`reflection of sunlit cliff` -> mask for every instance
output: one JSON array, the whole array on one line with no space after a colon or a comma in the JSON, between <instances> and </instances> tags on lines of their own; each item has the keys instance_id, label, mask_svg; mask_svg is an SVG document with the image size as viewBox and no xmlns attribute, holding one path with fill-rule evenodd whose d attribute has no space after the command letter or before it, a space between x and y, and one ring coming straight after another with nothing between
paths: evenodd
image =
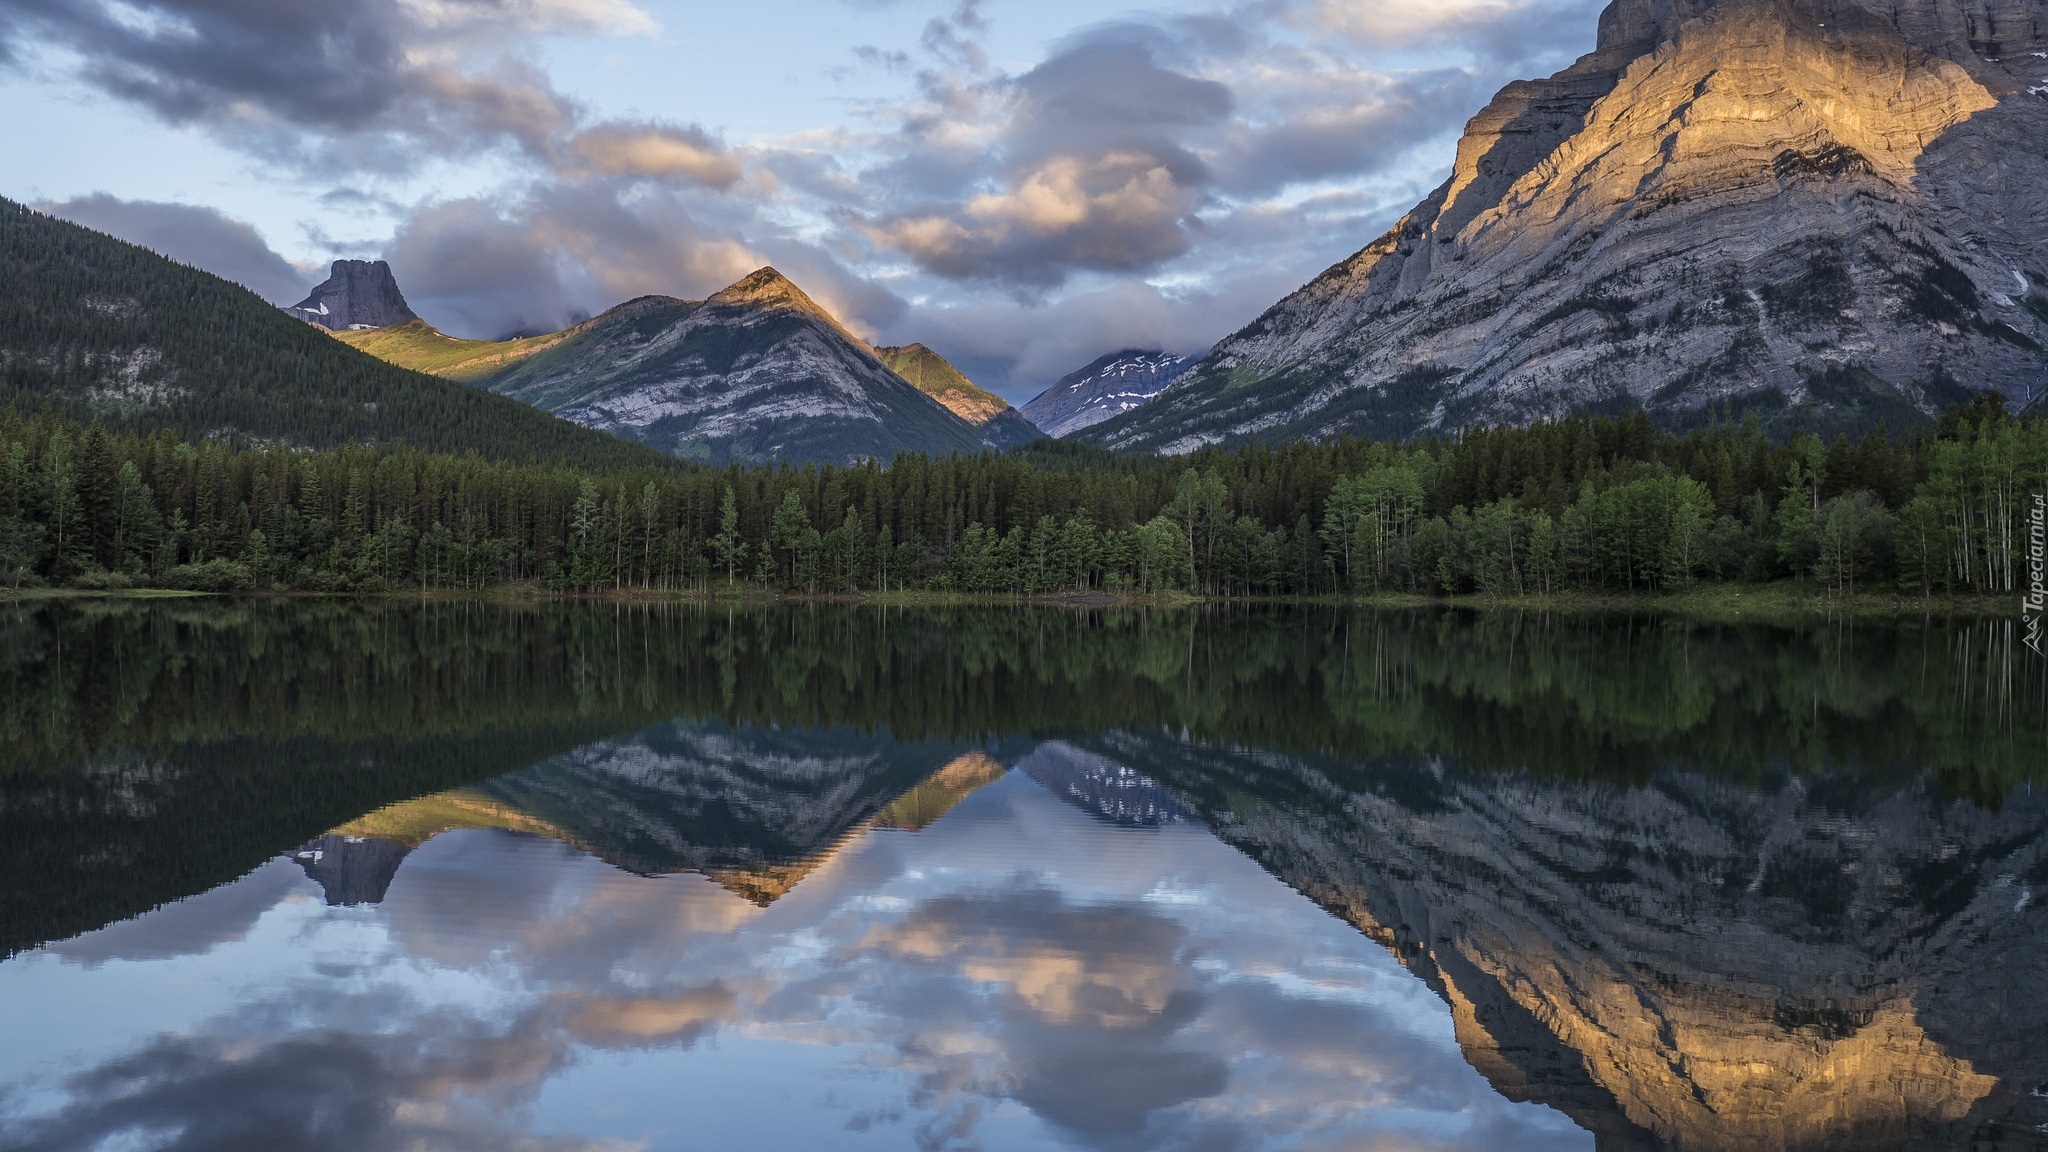
<instances>
[{"instance_id":1,"label":"reflection of sunlit cliff","mask_svg":"<svg viewBox=\"0 0 2048 1152\"><path fill-rule=\"evenodd\" d=\"M975 790L1001 777L1007 770L1000 762L982 752L969 752L954 759L926 780L890 803L874 820L876 826L914 831L926 828L950 811Z\"/></svg>"},{"instance_id":2,"label":"reflection of sunlit cliff","mask_svg":"<svg viewBox=\"0 0 2048 1152\"><path fill-rule=\"evenodd\" d=\"M1121 754L1181 793L1209 800L1201 815L1280 877L1385 944L1450 1002L1466 1056L1505 1094L1561 1107L1613 1149L2048 1148L2048 1101L2029 1095L2047 1077L2048 921L2033 892L2048 881L2048 801L2022 794L1992 813L1905 788L1823 779L1752 789L1671 772L1640 788L1458 773L1425 763L1319 764L1111 740Z\"/></svg>"}]
</instances>

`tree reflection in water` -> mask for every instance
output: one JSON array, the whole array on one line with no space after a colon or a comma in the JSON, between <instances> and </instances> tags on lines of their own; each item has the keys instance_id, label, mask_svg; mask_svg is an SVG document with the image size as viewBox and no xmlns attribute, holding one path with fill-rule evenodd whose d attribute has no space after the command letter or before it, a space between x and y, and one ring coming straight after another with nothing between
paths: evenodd
<instances>
[{"instance_id":1,"label":"tree reflection in water","mask_svg":"<svg viewBox=\"0 0 2048 1152\"><path fill-rule=\"evenodd\" d=\"M2044 1148L2043 951L2048 815L2030 782L2043 761L2042 676L2002 621L1741 627L1657 619L1290 610L1149 612L644 609L179 605L5 609L0 788L7 944L42 948L0 965L10 1034L37 1036L173 976L220 992L95 1025L98 1046L30 1045L8 1058L10 1144L84 1148L121 1131L187 1148L241 1143L551 1147L602 1137L892 1145L1327 1146L1802 1148ZM263 974L229 996L225 971Z\"/></svg>"}]
</instances>

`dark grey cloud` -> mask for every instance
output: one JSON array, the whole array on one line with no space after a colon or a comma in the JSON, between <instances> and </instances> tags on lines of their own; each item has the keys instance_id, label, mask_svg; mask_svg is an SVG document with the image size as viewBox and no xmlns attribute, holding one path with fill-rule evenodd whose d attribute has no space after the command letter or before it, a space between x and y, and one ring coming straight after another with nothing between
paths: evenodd
<instances>
[{"instance_id":1,"label":"dark grey cloud","mask_svg":"<svg viewBox=\"0 0 2048 1152\"><path fill-rule=\"evenodd\" d=\"M699 127L656 121L588 123L583 105L555 90L545 72L527 55L532 37L553 31L652 31L652 20L627 0L15 0L0 18L0 52L30 44L67 49L79 58L78 79L174 124L194 125L275 162L312 171L389 172L415 169L428 157L443 159L509 148L551 171L701 183L727 189L738 179L740 161Z\"/></svg>"},{"instance_id":2,"label":"dark grey cloud","mask_svg":"<svg viewBox=\"0 0 2048 1152\"><path fill-rule=\"evenodd\" d=\"M1274 106L1257 121L1237 120L1223 133L1214 150L1218 186L1231 194L1253 198L1273 195L1293 185L1376 176L1408 164L1415 146L1443 140L1448 161L1451 137L1490 94L1471 73L1461 68L1396 75L1302 76L1267 96Z\"/></svg>"},{"instance_id":3,"label":"dark grey cloud","mask_svg":"<svg viewBox=\"0 0 2048 1152\"><path fill-rule=\"evenodd\" d=\"M1077 143L1108 144L1131 140L1154 146L1164 140L1161 131L1215 124L1234 111L1234 95L1226 85L1180 72L1160 60L1172 51L1171 42L1153 27L1126 24L1099 28L1067 40L1048 59L1015 81L1027 104L1017 136L1027 153L1067 151Z\"/></svg>"},{"instance_id":4,"label":"dark grey cloud","mask_svg":"<svg viewBox=\"0 0 2048 1152\"><path fill-rule=\"evenodd\" d=\"M148 1147L184 1152L237 1148L332 1152L377 1148L431 1147L456 1152L495 1149L556 1152L593 1147L587 1141L529 1136L504 1126L475 1094L513 1084L529 1086L558 1066L565 1050L530 1029L496 1032L458 1015L429 1014L387 1034L310 1030L263 1042L227 1029L192 1036L164 1035L126 1056L81 1073L64 1085L74 1101L57 1112L0 1130L8 1147L23 1152L76 1152L143 1140Z\"/></svg>"},{"instance_id":5,"label":"dark grey cloud","mask_svg":"<svg viewBox=\"0 0 2048 1152\"><path fill-rule=\"evenodd\" d=\"M152 201L126 201L101 192L60 202L37 204L40 210L130 242L243 285L273 303L285 306L303 297L314 279L273 251L253 227L209 207Z\"/></svg>"},{"instance_id":6,"label":"dark grey cloud","mask_svg":"<svg viewBox=\"0 0 2048 1152\"><path fill-rule=\"evenodd\" d=\"M175 123L257 112L314 128L338 129L383 117L406 93L403 32L412 22L393 0L330 4L291 0L157 0L122 6L99 0L14 0L4 32L8 43L33 35L82 54L84 76L99 88L142 104Z\"/></svg>"},{"instance_id":7,"label":"dark grey cloud","mask_svg":"<svg viewBox=\"0 0 2048 1152\"><path fill-rule=\"evenodd\" d=\"M510 202L475 197L422 206L403 223L385 253L416 311L449 333L474 338L500 338L511 333L553 331L633 297L652 293L700 299L768 262L732 232L702 223L686 199L666 190L644 188L629 180L541 181Z\"/></svg>"}]
</instances>

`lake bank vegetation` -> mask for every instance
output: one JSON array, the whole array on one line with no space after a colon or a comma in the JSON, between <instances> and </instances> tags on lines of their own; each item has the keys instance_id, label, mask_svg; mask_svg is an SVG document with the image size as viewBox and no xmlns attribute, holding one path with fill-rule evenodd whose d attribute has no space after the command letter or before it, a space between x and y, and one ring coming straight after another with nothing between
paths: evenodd
<instances>
[{"instance_id":1,"label":"lake bank vegetation","mask_svg":"<svg viewBox=\"0 0 2048 1152\"><path fill-rule=\"evenodd\" d=\"M1048 441L1005 455L899 458L888 466L576 470L400 449L248 449L122 434L49 416L0 416L0 589L287 591L351 594L518 589L555 594L1128 597L1473 597L1541 605L1643 597L1728 600L1714 589L1777 589L1778 600L1978 602L2022 587L2030 504L2048 489L2048 422L2013 419L1989 396L1912 435L1773 441L1752 423L1679 435L1658 431L1644 415L1578 418L1410 443L1340 441L1202 451L1185 457L1122 456Z\"/></svg>"}]
</instances>

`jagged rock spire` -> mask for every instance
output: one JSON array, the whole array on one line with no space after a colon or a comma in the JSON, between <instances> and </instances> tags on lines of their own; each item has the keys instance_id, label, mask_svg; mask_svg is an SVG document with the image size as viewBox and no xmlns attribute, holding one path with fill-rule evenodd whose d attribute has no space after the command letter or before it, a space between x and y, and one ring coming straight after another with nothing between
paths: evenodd
<instances>
[{"instance_id":1,"label":"jagged rock spire","mask_svg":"<svg viewBox=\"0 0 2048 1152\"><path fill-rule=\"evenodd\" d=\"M329 279L313 289L306 299L286 311L313 324L333 330L384 327L407 322L418 318L408 306L387 263L383 261L338 260L332 263Z\"/></svg>"}]
</instances>

